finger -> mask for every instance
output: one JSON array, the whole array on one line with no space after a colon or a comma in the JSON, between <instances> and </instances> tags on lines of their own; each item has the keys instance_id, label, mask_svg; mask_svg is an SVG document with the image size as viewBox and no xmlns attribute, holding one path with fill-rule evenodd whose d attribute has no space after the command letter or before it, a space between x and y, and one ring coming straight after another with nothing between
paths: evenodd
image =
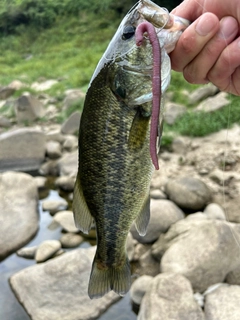
<instances>
[{"instance_id":1,"label":"finger","mask_svg":"<svg viewBox=\"0 0 240 320\"><path fill-rule=\"evenodd\" d=\"M184 31L177 43L176 47L170 56L172 64L172 69L176 71L182 71L201 51L206 44L216 33L219 29L219 23L220 25L218 18L214 14L210 13L205 13Z\"/></svg>"},{"instance_id":2,"label":"finger","mask_svg":"<svg viewBox=\"0 0 240 320\"><path fill-rule=\"evenodd\" d=\"M224 49L213 68L210 70L207 76L209 80L215 84L220 90L229 92L240 96L240 36L236 40L231 43Z\"/></svg>"},{"instance_id":3,"label":"finger","mask_svg":"<svg viewBox=\"0 0 240 320\"><path fill-rule=\"evenodd\" d=\"M210 41L205 45L200 53L185 67L183 72L185 79L189 82L197 84L203 84L209 82L207 75L209 71L213 66L224 49L236 36L238 32L238 24L237 20L230 16L222 19L220 23L220 29Z\"/></svg>"}]
</instances>

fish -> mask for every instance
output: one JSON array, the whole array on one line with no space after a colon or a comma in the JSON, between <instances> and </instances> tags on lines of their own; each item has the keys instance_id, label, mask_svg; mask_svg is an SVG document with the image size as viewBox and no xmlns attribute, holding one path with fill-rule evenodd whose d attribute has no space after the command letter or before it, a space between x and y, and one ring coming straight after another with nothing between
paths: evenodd
<instances>
[{"instance_id":1,"label":"fish","mask_svg":"<svg viewBox=\"0 0 240 320\"><path fill-rule=\"evenodd\" d=\"M157 156L153 154L160 143L163 119L162 107L164 94L170 82L171 66L168 54L174 47L182 32L190 24L187 20L173 16L150 0L140 0L125 16L94 71L88 89L80 122L79 135L79 157L78 172L74 188L73 203L73 209L75 224L83 233L88 233L95 223L97 238L97 250L93 261L88 288L88 294L91 299L99 298L112 290L122 297L129 291L131 284L131 268L126 251L126 240L133 222L140 236L145 236L150 216L150 183L154 168L158 169ZM154 105L158 109L155 124L151 126ZM154 46L158 52L159 58L155 58ZM151 139L151 130L155 133Z\"/></svg>"}]
</instances>

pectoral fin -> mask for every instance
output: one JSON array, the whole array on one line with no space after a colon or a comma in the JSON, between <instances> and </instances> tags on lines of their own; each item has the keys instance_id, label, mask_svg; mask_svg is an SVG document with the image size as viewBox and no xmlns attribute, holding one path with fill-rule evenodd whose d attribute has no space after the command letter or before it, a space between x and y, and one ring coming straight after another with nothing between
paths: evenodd
<instances>
[{"instance_id":1,"label":"pectoral fin","mask_svg":"<svg viewBox=\"0 0 240 320\"><path fill-rule=\"evenodd\" d=\"M93 222L93 218L91 215L84 197L81 186L80 179L79 175L78 174L74 188L73 199L73 210L75 223L77 228L79 228L82 232L87 233L88 233L91 228Z\"/></svg>"},{"instance_id":2,"label":"pectoral fin","mask_svg":"<svg viewBox=\"0 0 240 320\"><path fill-rule=\"evenodd\" d=\"M150 196L148 196L145 201L141 211L138 216L136 220L135 221L135 226L140 236L144 236L146 234L147 228L149 222L150 216Z\"/></svg>"}]
</instances>

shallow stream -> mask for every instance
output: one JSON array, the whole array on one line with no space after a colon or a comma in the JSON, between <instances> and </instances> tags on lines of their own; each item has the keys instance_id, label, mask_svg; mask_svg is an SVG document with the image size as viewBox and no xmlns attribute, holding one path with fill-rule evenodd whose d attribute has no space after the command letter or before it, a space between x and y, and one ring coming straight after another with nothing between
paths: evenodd
<instances>
[{"instance_id":1,"label":"shallow stream","mask_svg":"<svg viewBox=\"0 0 240 320\"><path fill-rule=\"evenodd\" d=\"M8 280L13 274L23 269L36 263L35 260L30 260L19 257L14 253L0 263L0 320L29 320L30 318L11 290ZM48 227L53 219L48 212L42 212L42 200L55 200L61 198L56 190L51 190L46 198L39 201L39 228L38 232L32 241L31 241L25 246L32 246L39 245L43 240L59 239L61 234L61 227L51 231ZM137 315L133 312L129 294L126 295L126 296L116 303L111 306L107 311L98 318L98 320L137 320ZM85 241L79 247L83 248L91 245L89 242Z\"/></svg>"}]
</instances>

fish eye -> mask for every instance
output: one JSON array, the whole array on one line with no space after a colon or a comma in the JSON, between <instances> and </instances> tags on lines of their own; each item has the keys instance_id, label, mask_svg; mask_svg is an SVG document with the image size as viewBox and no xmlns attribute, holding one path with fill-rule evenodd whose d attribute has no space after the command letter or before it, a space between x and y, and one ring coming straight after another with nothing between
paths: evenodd
<instances>
[{"instance_id":1,"label":"fish eye","mask_svg":"<svg viewBox=\"0 0 240 320\"><path fill-rule=\"evenodd\" d=\"M129 25L130 26L125 26L123 31L122 38L123 40L127 40L133 37L135 33L135 29L137 29L133 26Z\"/></svg>"}]
</instances>

